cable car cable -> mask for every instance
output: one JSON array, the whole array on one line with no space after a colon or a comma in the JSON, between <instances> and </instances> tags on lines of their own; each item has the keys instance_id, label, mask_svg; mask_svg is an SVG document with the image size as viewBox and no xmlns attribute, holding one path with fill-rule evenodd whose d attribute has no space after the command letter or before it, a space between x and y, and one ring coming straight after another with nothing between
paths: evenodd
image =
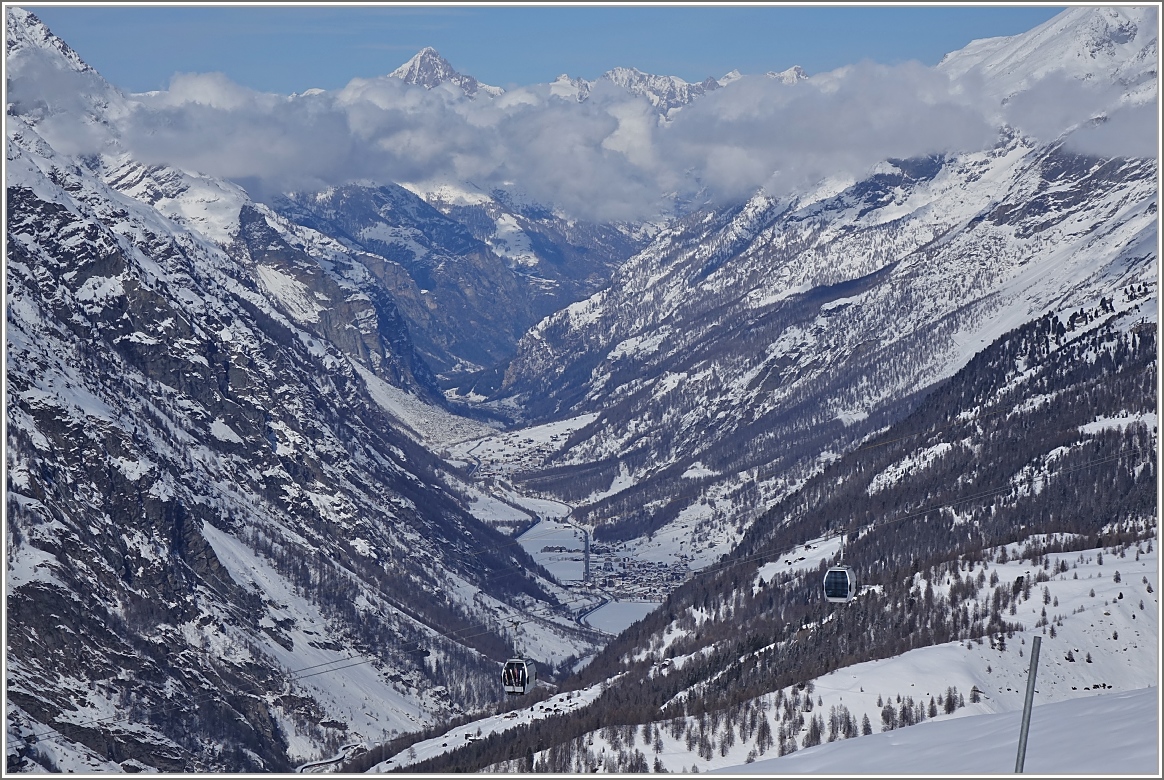
<instances>
[{"instance_id":1,"label":"cable car cable","mask_svg":"<svg viewBox=\"0 0 1164 780\"><path fill-rule=\"evenodd\" d=\"M949 502L944 502L888 521L876 522L865 527L868 532L900 522L924 516L932 512L994 495L1010 492L1016 488L1012 483L1005 487L983 492ZM716 573L743 563L755 561L777 554L769 551L758 553L701 569L696 573L699 575ZM1128 453L1143 452L1143 448L1131 448L1130 450L1056 472L1047 474L1048 478L1070 473L1124 458Z\"/></svg>"},{"instance_id":2,"label":"cable car cable","mask_svg":"<svg viewBox=\"0 0 1164 780\"><path fill-rule=\"evenodd\" d=\"M292 682L370 663L378 660L383 661L381 657L361 653L300 668L291 672L283 679L288 682ZM215 700L218 696L213 692L208 692L201 697L196 697L181 705L174 705L151 710L151 714L163 714ZM128 722L132 719L127 715L119 715L78 722L69 722L69 726L84 727L105 723ZM35 733L21 738L25 740L56 739L70 739L56 729L50 732ZM399 652L421 649L432 642L416 641L392 647ZM263 692L267 689L256 686L238 689L234 693L243 694ZM462 640L493 634L493 630L485 630L458 638ZM302 674L302 672L337 663L344 663L343 666ZM440 632L436 632L439 636L459 644L454 637ZM478 624L468 628L488 628L493 621ZM589 601L589 598L580 598L576 601ZM149 725L149 720L141 722ZM524 624L532 621L519 621ZM571 603L571 599L563 603Z\"/></svg>"},{"instance_id":3,"label":"cable car cable","mask_svg":"<svg viewBox=\"0 0 1164 780\"><path fill-rule=\"evenodd\" d=\"M373 662L382 658L360 654L317 664L293 671L285 679L288 683ZM1004 487L967 496L953 501L935 505L889 521L875 522L861 529L868 533L874 530L907 520L924 516L939 509L950 508L959 504L1013 491L1017 486L1012 483ZM1074 466L1055 472L1046 474L1044 479L1048 480L1055 477L1125 458L1130 454L1148 452L1158 454L1159 441L1156 447L1149 450L1142 447L1134 447L1114 453L1106 457ZM698 570L697 574L714 574L740 564L755 561L772 556L774 552L768 551L737 559L732 561ZM451 636L442 632L436 631L429 626L438 636L452 641L456 644L462 644L458 640L463 640L493 633L489 630L467 635L457 636L460 631L468 630L474 626L459 629ZM70 726L81 727L106 723L113 723L130 720L129 716L113 716L77 723L69 723ZM69 738L55 728L52 732L42 732L21 737L24 741L46 739L52 740ZM326 669L308 674L301 674L301 672L361 657L363 659L331 669ZM400 652L406 652L410 649L421 649L424 644L431 644L431 641L423 643L419 639L414 642L392 648ZM872 446L880 446L916 436L934 432L935 428L887 442L881 443ZM563 600L556 605L545 605L549 607L559 607L565 604L591 600L587 597ZM528 572L527 568L507 567L509 571L501 575L495 575L492 579L502 576L512 576L509 572L516 571ZM216 695L209 693L203 698L191 702L195 705L213 700ZM241 689L236 693L254 693L263 690L253 685L250 689ZM164 714L177 708L177 704L173 707L168 707L152 711L158 714ZM238 616L238 611L228 600L223 606ZM519 543L516 539L514 542L494 548L494 551ZM470 558L488 551L481 551L469 554ZM561 531L549 531L544 535L550 535ZM532 610L526 615L536 615L536 610ZM480 627L487 627L490 623L480 623ZM551 617L550 613L546 613L543 617ZM998 414L1005 410L1001 410L990 415ZM980 415L975 421L984 418ZM532 621L526 620L522 624ZM426 625L422 621L419 625ZM871 449L872 447L860 448ZM1146 460L1142 463L1151 462Z\"/></svg>"}]
</instances>

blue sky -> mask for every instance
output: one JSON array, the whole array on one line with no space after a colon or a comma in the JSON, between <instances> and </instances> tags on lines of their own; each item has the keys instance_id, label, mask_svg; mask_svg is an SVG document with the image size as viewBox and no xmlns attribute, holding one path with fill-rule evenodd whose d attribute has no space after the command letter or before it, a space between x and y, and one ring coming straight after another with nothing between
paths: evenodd
<instances>
[{"instance_id":1,"label":"blue sky","mask_svg":"<svg viewBox=\"0 0 1164 780\"><path fill-rule=\"evenodd\" d=\"M354 78L387 74L425 46L434 46L456 69L489 84L506 87L549 82L561 73L593 79L616 65L697 81L737 69L749 75L800 65L812 75L866 59L889 65L914 60L929 65L976 38L1012 35L1028 30L1061 12L1064 6L1000 4L981 6L677 6L360 6L176 7L154 6L47 6L23 3L112 83L128 91L165 89L174 73L222 72L235 82L258 90L286 94L316 87L335 90Z\"/></svg>"}]
</instances>

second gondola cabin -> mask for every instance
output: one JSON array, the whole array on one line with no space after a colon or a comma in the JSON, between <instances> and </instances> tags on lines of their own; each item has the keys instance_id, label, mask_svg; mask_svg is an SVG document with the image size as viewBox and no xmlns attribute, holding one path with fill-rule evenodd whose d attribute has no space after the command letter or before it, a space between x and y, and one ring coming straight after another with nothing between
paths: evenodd
<instances>
[{"instance_id":1,"label":"second gondola cabin","mask_svg":"<svg viewBox=\"0 0 1164 780\"><path fill-rule=\"evenodd\" d=\"M833 603L844 603L852 600L855 595L857 586L856 576L852 568L847 566L834 566L827 570L824 577L824 590L826 600Z\"/></svg>"},{"instance_id":2,"label":"second gondola cabin","mask_svg":"<svg viewBox=\"0 0 1164 780\"><path fill-rule=\"evenodd\" d=\"M537 677L535 664L529 659L517 657L509 659L505 664L502 671L502 680L506 694L513 695L524 695L533 690Z\"/></svg>"}]
</instances>

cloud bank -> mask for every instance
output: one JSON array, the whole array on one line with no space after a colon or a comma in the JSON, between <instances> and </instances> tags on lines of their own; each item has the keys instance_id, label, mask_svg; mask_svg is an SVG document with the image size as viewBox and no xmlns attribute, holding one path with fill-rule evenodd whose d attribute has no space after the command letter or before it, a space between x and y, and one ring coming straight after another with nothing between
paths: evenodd
<instances>
[{"instance_id":1,"label":"cloud bank","mask_svg":"<svg viewBox=\"0 0 1164 780\"><path fill-rule=\"evenodd\" d=\"M167 90L130 96L113 123L122 145L145 162L173 165L242 183L261 201L285 191L312 191L357 180L385 182L471 182L485 191L497 187L516 191L582 219L647 219L666 212L675 202L693 199L721 202L747 197L762 188L777 197L832 177L859 179L884 159L988 149L1005 123L1038 140L1053 141L1074 127L1070 143L1087 154L1152 156L1157 145L1155 105L1120 109L1119 91L1052 76L1001 104L969 76L956 78L914 62L893 66L863 62L792 84L764 76L745 76L707 94L663 120L649 102L606 80L598 80L585 101L554 95L549 84L519 88L498 96L469 98L449 83L427 90L388 76L354 80L341 89L286 96L255 92L218 73L174 75Z\"/></svg>"}]
</instances>

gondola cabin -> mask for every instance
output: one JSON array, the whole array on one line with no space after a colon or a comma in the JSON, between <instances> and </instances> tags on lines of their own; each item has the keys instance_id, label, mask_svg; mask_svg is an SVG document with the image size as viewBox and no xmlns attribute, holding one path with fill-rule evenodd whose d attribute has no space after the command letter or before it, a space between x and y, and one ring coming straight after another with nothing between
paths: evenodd
<instances>
[{"instance_id":1,"label":"gondola cabin","mask_svg":"<svg viewBox=\"0 0 1164 780\"><path fill-rule=\"evenodd\" d=\"M536 667L531 660L518 657L508 660L505 664L502 671L502 680L506 693L512 695L524 695L533 690L537 678Z\"/></svg>"},{"instance_id":2,"label":"gondola cabin","mask_svg":"<svg viewBox=\"0 0 1164 780\"><path fill-rule=\"evenodd\" d=\"M853 569L847 566L834 566L827 570L824 577L824 590L826 600L833 603L844 603L852 600L856 592L856 577Z\"/></svg>"}]
</instances>

